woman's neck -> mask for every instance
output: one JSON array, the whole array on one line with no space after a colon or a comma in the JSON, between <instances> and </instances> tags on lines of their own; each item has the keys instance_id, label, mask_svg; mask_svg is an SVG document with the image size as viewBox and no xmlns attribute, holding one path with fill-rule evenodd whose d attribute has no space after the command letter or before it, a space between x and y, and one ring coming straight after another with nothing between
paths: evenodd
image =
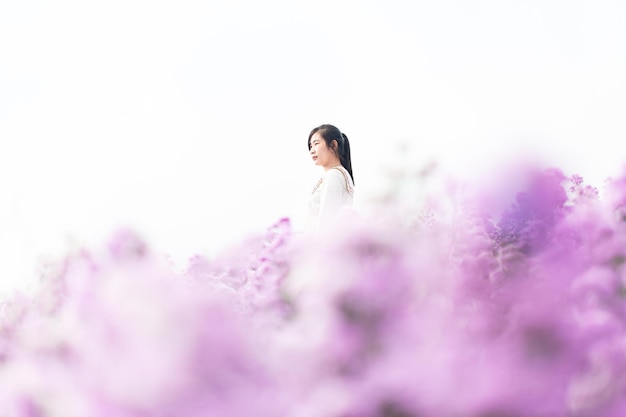
<instances>
[{"instance_id":1,"label":"woman's neck","mask_svg":"<svg viewBox=\"0 0 626 417\"><path fill-rule=\"evenodd\" d=\"M323 166L324 170L327 171L338 166L341 166L341 162L340 162L339 158L335 158L333 159Z\"/></svg>"}]
</instances>

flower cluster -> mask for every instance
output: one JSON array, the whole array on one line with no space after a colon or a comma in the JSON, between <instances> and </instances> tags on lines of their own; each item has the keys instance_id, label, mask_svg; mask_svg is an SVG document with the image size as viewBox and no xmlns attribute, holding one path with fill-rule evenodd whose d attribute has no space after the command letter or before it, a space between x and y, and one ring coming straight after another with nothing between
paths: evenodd
<instances>
[{"instance_id":1,"label":"flower cluster","mask_svg":"<svg viewBox=\"0 0 626 417\"><path fill-rule=\"evenodd\" d=\"M0 313L0 417L132 417L256 416L323 417L572 417L616 417L626 415L626 176L607 182L604 196L581 179L554 169L529 173L524 187L501 213L486 213L476 197L451 201L441 194L425 216L413 215L409 222L396 218L392 199L378 212L346 219L337 228L317 234L295 234L287 218L212 257L191 255L187 269L177 272L132 230L119 231L103 248L84 248L42 268L38 291L3 300ZM409 213L405 205L397 213Z\"/></svg>"}]
</instances>

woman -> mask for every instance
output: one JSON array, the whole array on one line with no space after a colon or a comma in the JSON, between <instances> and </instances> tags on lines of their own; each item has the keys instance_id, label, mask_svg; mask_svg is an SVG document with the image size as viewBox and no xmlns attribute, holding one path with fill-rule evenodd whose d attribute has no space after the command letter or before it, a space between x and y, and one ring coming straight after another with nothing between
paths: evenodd
<instances>
[{"instance_id":1,"label":"woman","mask_svg":"<svg viewBox=\"0 0 626 417\"><path fill-rule=\"evenodd\" d=\"M350 146L347 136L336 127L329 124L324 124L313 129L309 135L308 142L309 151L315 164L324 168L324 174L313 189L309 204L309 212L305 228L306 232L318 232L328 227L333 221L343 208L351 206L353 201L354 187L354 182L351 163Z\"/></svg>"}]
</instances>

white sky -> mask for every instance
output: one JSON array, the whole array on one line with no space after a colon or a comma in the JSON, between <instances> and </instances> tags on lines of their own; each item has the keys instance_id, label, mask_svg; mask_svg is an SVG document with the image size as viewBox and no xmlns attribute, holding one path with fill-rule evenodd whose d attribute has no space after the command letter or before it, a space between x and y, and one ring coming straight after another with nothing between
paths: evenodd
<instances>
[{"instance_id":1,"label":"white sky","mask_svg":"<svg viewBox=\"0 0 626 417\"><path fill-rule=\"evenodd\" d=\"M470 1L464 0L410 1L390 0L332 1L122 1L92 2L61 0L16 2L0 1L0 290L8 290L30 280L41 257L56 257L74 244L100 245L117 226L127 225L140 232L154 249L182 260L195 253L208 253L252 230L261 230L282 216L290 216L298 227L304 215L307 195L321 171L311 164L305 145L309 130L323 122L338 125L351 139L356 186L363 202L384 187L383 167L395 164L400 141L407 145L402 162L417 169L435 160L444 171L463 178L482 178L523 155L563 169L566 174L577 173L598 187L607 176L620 175L626 149L626 2L583 0Z\"/></svg>"}]
</instances>

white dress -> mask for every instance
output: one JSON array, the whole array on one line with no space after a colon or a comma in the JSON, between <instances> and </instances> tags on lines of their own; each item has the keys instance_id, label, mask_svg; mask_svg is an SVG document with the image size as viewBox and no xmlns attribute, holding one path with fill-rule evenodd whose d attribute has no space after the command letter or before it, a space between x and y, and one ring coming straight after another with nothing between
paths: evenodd
<instances>
[{"instance_id":1,"label":"white dress","mask_svg":"<svg viewBox=\"0 0 626 417\"><path fill-rule=\"evenodd\" d=\"M351 176L343 166L336 166L326 171L313 190L309 203L309 207L307 220L305 228L305 232L318 232L328 227L344 208L351 206L353 202L354 186Z\"/></svg>"}]
</instances>

